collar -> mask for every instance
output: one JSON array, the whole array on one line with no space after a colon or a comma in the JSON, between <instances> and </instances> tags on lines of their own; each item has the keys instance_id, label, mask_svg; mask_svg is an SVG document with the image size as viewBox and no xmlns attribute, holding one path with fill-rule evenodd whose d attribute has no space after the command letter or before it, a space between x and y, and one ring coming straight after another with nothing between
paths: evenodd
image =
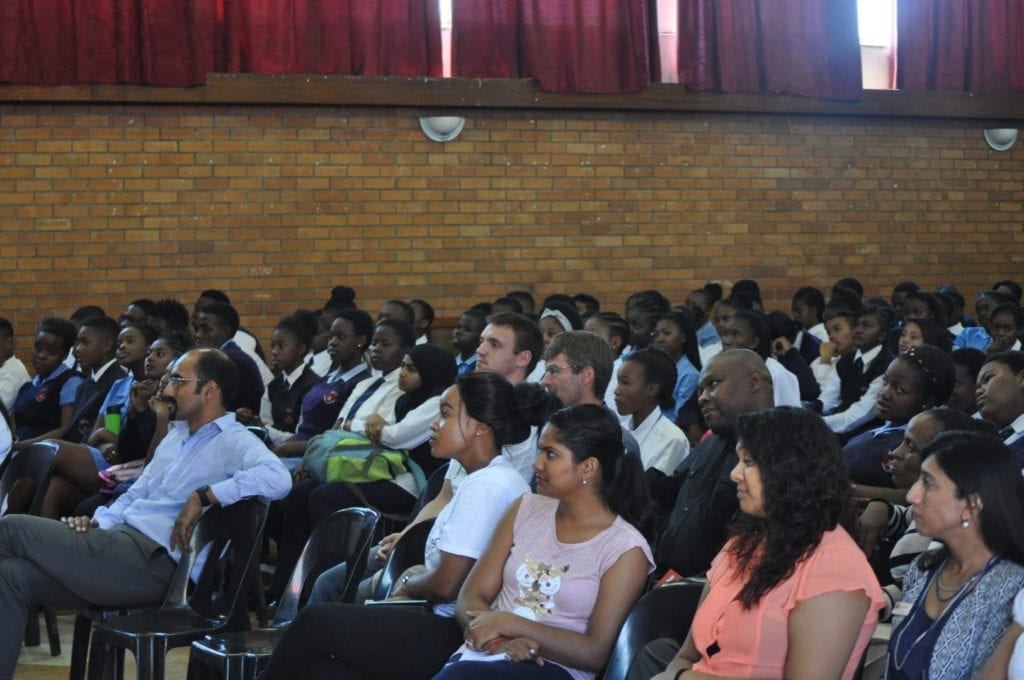
<instances>
[{"instance_id":1,"label":"collar","mask_svg":"<svg viewBox=\"0 0 1024 680\"><path fill-rule=\"evenodd\" d=\"M116 358L112 358L99 369L92 372L91 378L94 382L98 382L100 379L110 367L116 363Z\"/></svg>"},{"instance_id":2,"label":"collar","mask_svg":"<svg viewBox=\"0 0 1024 680\"><path fill-rule=\"evenodd\" d=\"M226 412L225 414L200 426L193 434L189 432L187 421L181 421L177 420L173 422L172 427L183 441L211 430L215 433L221 432L237 421L234 412Z\"/></svg>"},{"instance_id":3,"label":"collar","mask_svg":"<svg viewBox=\"0 0 1024 680\"><path fill-rule=\"evenodd\" d=\"M954 325L947 327L948 332L949 332L955 336L960 334L964 329L964 328L961 322L958 322Z\"/></svg>"},{"instance_id":4,"label":"collar","mask_svg":"<svg viewBox=\"0 0 1024 680\"><path fill-rule=\"evenodd\" d=\"M657 406L655 406L651 413L640 423L634 428L630 428L635 437L639 439L643 438L654 426L658 420L662 415L661 409ZM634 420L632 416L629 416L630 423Z\"/></svg>"},{"instance_id":5,"label":"collar","mask_svg":"<svg viewBox=\"0 0 1024 680\"><path fill-rule=\"evenodd\" d=\"M1024 413L1021 413L1018 417L1011 422L1009 426L1014 430L1014 436L1024 431Z\"/></svg>"},{"instance_id":6,"label":"collar","mask_svg":"<svg viewBox=\"0 0 1024 680\"><path fill-rule=\"evenodd\" d=\"M224 342L218 349L224 351L228 348L233 346L237 346L233 338L231 338Z\"/></svg>"},{"instance_id":7,"label":"collar","mask_svg":"<svg viewBox=\"0 0 1024 680\"><path fill-rule=\"evenodd\" d=\"M294 386L303 373L307 365L301 361L297 368L290 373L284 376L285 379L290 386Z\"/></svg>"},{"instance_id":8,"label":"collar","mask_svg":"<svg viewBox=\"0 0 1024 680\"><path fill-rule=\"evenodd\" d=\"M864 365L865 370L876 357L881 353L884 347L881 343L864 354L859 350L856 351L854 359L860 358Z\"/></svg>"},{"instance_id":9,"label":"collar","mask_svg":"<svg viewBox=\"0 0 1024 680\"><path fill-rule=\"evenodd\" d=\"M66 371L71 370L67 365L62 362L46 377L42 379L39 375L33 376L33 384L38 386L54 380Z\"/></svg>"},{"instance_id":10,"label":"collar","mask_svg":"<svg viewBox=\"0 0 1024 680\"><path fill-rule=\"evenodd\" d=\"M328 374L328 382L331 383L341 380L349 382L361 373L366 370L366 365L361 361L355 364L352 368L340 373L340 368L335 370Z\"/></svg>"}]
</instances>

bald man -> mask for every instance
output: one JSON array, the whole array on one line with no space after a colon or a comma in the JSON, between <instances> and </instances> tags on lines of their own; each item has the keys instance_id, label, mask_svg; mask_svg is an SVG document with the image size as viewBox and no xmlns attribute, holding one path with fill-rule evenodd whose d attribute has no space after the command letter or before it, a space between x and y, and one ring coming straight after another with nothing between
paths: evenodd
<instances>
[{"instance_id":1,"label":"bald man","mask_svg":"<svg viewBox=\"0 0 1024 680\"><path fill-rule=\"evenodd\" d=\"M737 463L735 429L737 418L743 414L774 406L773 386L770 374L762 358L750 349L726 350L715 356L702 371L698 387L698 403L705 421L712 432L687 458L674 479L680 484L674 505L662 530L654 543L655 562L659 574L671 569L683 576L695 576L704 573L726 541L728 524L738 507L735 484L730 479L730 473Z\"/></svg>"}]
</instances>

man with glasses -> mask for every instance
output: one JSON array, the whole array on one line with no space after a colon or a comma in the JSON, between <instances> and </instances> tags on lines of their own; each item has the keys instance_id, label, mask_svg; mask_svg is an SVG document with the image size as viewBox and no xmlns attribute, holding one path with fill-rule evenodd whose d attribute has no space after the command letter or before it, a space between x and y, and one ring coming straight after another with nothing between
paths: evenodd
<instances>
[{"instance_id":1,"label":"man with glasses","mask_svg":"<svg viewBox=\"0 0 1024 680\"><path fill-rule=\"evenodd\" d=\"M229 505L254 495L268 501L285 497L291 485L290 475L278 459L223 406L232 397L238 381L235 366L221 351L204 347L187 353L174 362L168 383L160 396L171 404L175 421L139 480L109 507L99 508L93 517L68 517L58 521L17 514L0 519L0 629L0 677L13 677L30 605L42 605L74 610L89 605L116 607L144 607L158 604L164 597L182 550L187 550L189 539L204 509L212 505Z\"/></svg>"},{"instance_id":2,"label":"man with glasses","mask_svg":"<svg viewBox=\"0 0 1024 680\"><path fill-rule=\"evenodd\" d=\"M541 384L567 407L583 404L604 405L603 397L611 377L613 358L610 346L599 335L586 331L568 331L555 336L551 341L544 355L545 369Z\"/></svg>"}]
</instances>

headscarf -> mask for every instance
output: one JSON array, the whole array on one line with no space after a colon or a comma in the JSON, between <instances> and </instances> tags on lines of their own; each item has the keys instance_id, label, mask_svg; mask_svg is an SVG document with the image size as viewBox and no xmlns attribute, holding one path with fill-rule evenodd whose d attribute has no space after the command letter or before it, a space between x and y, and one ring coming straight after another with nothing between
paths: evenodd
<instances>
[{"instance_id":1,"label":"headscarf","mask_svg":"<svg viewBox=\"0 0 1024 680\"><path fill-rule=\"evenodd\" d=\"M411 411L432 397L440 395L455 382L457 369L452 353L436 345L427 343L410 347L406 352L422 379L422 384L420 388L412 392L401 394L395 405L395 413L396 421L401 420Z\"/></svg>"}]
</instances>

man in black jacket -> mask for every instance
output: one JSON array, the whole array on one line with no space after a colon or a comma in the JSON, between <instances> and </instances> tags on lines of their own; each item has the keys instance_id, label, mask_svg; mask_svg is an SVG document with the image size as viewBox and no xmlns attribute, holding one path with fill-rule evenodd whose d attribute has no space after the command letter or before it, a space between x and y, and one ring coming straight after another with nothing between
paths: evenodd
<instances>
[{"instance_id":1,"label":"man in black jacket","mask_svg":"<svg viewBox=\"0 0 1024 680\"><path fill-rule=\"evenodd\" d=\"M654 544L655 563L659 574L672 570L683 576L702 575L726 541L728 525L738 506L735 483L731 481L730 474L737 462L735 432L736 419L742 414L772 407L774 403L771 376L762 359L752 350L738 349L722 352L714 357L702 373L698 387L698 403L705 421L712 432L684 461L679 473L671 478L678 490L674 504L664 525ZM666 489L662 489L659 495L664 498Z\"/></svg>"}]
</instances>

